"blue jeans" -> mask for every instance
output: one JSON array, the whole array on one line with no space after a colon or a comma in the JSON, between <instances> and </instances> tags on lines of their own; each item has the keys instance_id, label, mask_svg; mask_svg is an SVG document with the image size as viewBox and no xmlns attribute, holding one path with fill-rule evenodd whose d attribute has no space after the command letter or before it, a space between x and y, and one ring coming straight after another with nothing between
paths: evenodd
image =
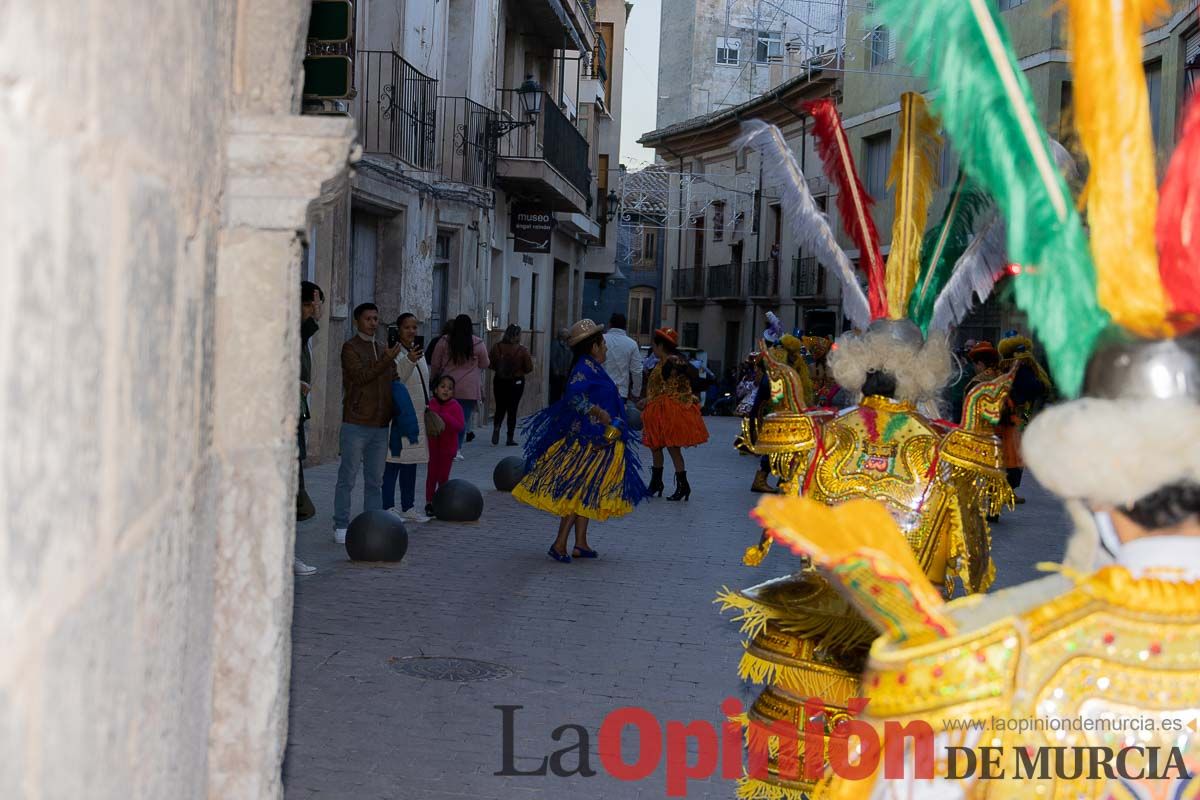
<instances>
[{"instance_id":1,"label":"blue jeans","mask_svg":"<svg viewBox=\"0 0 1200 800\"><path fill-rule=\"evenodd\" d=\"M401 501L401 511L407 511L414 506L417 465L387 462L383 475L382 502L383 508L388 509L395 507L395 490L398 477L400 483Z\"/></svg>"},{"instance_id":2,"label":"blue jeans","mask_svg":"<svg viewBox=\"0 0 1200 800\"><path fill-rule=\"evenodd\" d=\"M464 413L464 425L463 430L459 432L458 439L459 451L461 451L465 443L466 434L471 431L471 424L473 415L478 401L458 399L458 402L462 408Z\"/></svg>"},{"instance_id":3,"label":"blue jeans","mask_svg":"<svg viewBox=\"0 0 1200 800\"><path fill-rule=\"evenodd\" d=\"M333 521L335 528L342 529L348 527L350 516L351 493L356 481L356 471L361 463L364 481L364 511L382 509L381 488L389 438L389 427L379 428L343 423L340 432L341 459L335 493Z\"/></svg>"}]
</instances>

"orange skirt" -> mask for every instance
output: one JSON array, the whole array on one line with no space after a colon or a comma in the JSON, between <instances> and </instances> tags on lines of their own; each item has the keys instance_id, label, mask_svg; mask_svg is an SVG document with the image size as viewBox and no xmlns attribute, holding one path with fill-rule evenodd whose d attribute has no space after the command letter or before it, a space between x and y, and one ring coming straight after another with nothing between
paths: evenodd
<instances>
[{"instance_id":1,"label":"orange skirt","mask_svg":"<svg viewBox=\"0 0 1200 800\"><path fill-rule=\"evenodd\" d=\"M1004 463L1005 468L1023 468L1024 464L1021 454L1021 439L1022 433L1020 429L1014 425L1008 424L997 426L997 433L1001 440Z\"/></svg>"},{"instance_id":2,"label":"orange skirt","mask_svg":"<svg viewBox=\"0 0 1200 800\"><path fill-rule=\"evenodd\" d=\"M642 439L645 446L653 450L668 447L693 447L708 442L709 435L698 405L694 403L685 404L665 395L661 395L648 402L642 413L643 429Z\"/></svg>"}]
</instances>

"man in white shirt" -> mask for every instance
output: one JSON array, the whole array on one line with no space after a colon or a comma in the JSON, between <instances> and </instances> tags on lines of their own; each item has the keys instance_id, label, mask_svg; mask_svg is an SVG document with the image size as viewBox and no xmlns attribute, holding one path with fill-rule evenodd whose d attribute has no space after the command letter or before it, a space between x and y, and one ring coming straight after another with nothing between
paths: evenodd
<instances>
[{"instance_id":1,"label":"man in white shirt","mask_svg":"<svg viewBox=\"0 0 1200 800\"><path fill-rule=\"evenodd\" d=\"M608 329L604 335L607 346L607 356L603 366L616 385L623 402L640 396L643 372L642 357L638 343L627 334L625 329L627 322L624 314L614 313L610 319Z\"/></svg>"}]
</instances>

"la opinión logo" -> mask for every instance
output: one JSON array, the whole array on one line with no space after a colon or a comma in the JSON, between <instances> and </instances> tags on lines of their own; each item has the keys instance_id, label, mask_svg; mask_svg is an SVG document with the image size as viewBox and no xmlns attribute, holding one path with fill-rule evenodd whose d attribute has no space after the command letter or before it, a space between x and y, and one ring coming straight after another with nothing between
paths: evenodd
<instances>
[{"instance_id":1,"label":"la opini\u00f3n logo","mask_svg":"<svg viewBox=\"0 0 1200 800\"><path fill-rule=\"evenodd\" d=\"M660 722L650 711L639 707L621 707L606 715L597 733L600 766L610 777L629 782L646 780L665 764L665 788L667 797L686 797L688 782L718 776L732 781L747 776L760 779L768 778L768 740L777 742L776 772L785 780L819 780L832 774L844 780L917 778L927 780L935 778L937 738L933 727L926 721L884 721L881 734L870 722L852 718L839 721L826 736L825 704L817 698L807 699L804 709L807 722L802 731L782 720L766 724L751 719L748 737L741 723L730 720L744 714L741 702L729 697L719 707L727 720L718 727L705 720ZM1190 780L1182 750L1136 746L1122 748L1053 746L955 747L942 745L948 779L994 779ZM591 778L598 774L591 764L591 733L581 724L563 724L551 731L551 741L565 745L545 754L534 769L521 770L516 766L515 740L518 705L496 705L502 716L503 738L502 768L493 775L505 777L547 776ZM621 737L631 727L638 737L635 757L629 762L622 756ZM851 699L848 710L856 717L868 706L869 698Z\"/></svg>"}]
</instances>

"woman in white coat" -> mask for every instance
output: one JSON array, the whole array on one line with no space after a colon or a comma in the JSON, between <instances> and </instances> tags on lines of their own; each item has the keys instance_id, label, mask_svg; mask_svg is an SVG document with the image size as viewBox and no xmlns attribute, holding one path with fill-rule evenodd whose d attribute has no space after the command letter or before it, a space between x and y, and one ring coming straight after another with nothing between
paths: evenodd
<instances>
[{"instance_id":1,"label":"woman in white coat","mask_svg":"<svg viewBox=\"0 0 1200 800\"><path fill-rule=\"evenodd\" d=\"M403 383L409 394L419 427L419 438L415 445L405 441L400 452L394 455L389 449L383 480L382 493L383 506L408 522L422 523L430 521L415 504L415 495L417 464L428 464L428 445L424 419L428 398L430 376L421 345L416 341L418 322L412 313L404 313L398 318L396 324L399 329L402 348L396 359L398 380ZM396 482L399 483L401 502L398 508L395 503Z\"/></svg>"}]
</instances>

